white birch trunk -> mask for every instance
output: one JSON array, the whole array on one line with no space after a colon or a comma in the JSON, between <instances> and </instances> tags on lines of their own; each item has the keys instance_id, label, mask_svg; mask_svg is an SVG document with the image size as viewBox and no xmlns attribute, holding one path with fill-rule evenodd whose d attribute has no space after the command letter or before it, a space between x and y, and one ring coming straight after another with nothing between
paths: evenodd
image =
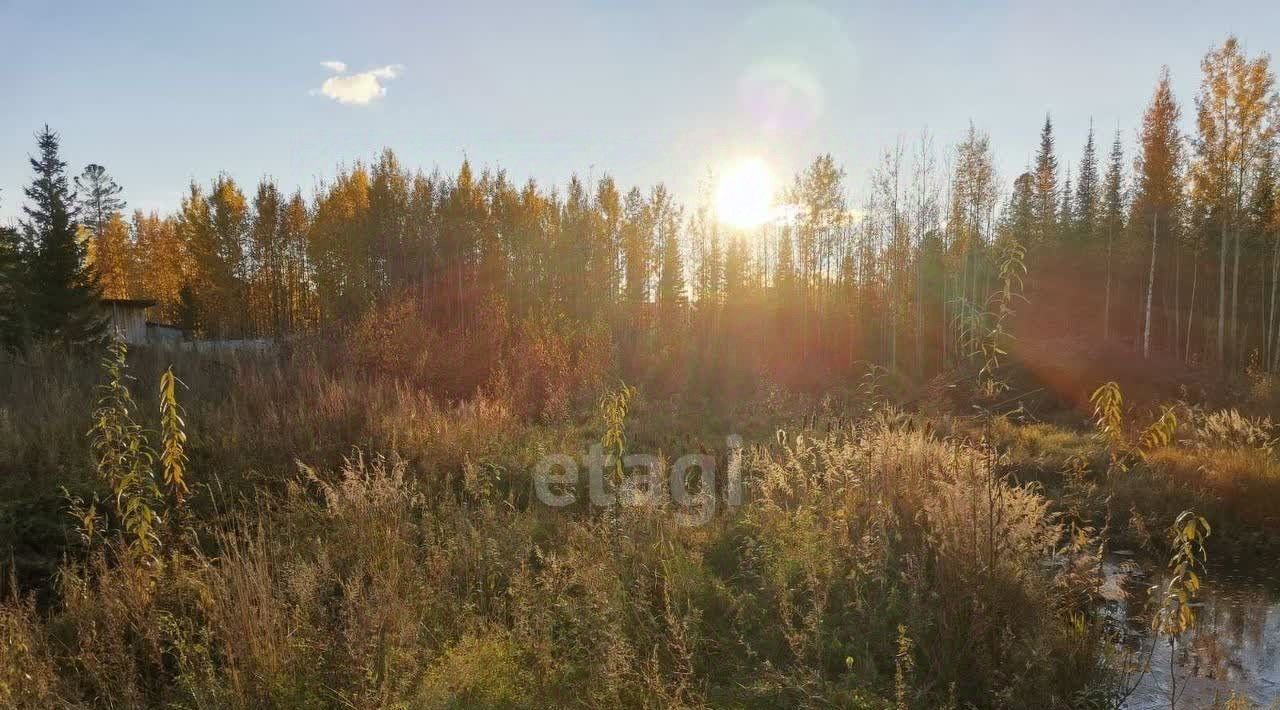
<instances>
[{"instance_id":1,"label":"white birch trunk","mask_svg":"<svg viewBox=\"0 0 1280 710\"><path fill-rule=\"evenodd\" d=\"M1148 284L1145 302L1145 319L1142 350L1144 359L1149 357L1151 322L1151 311L1153 294L1157 240L1158 214L1153 214L1153 220L1151 262L1150 262Z\"/></svg>"}]
</instances>

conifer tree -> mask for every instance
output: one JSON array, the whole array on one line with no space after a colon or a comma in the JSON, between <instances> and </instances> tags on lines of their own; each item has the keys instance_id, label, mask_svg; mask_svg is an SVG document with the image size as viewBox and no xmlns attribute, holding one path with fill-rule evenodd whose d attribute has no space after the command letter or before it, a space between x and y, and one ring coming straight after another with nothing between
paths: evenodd
<instances>
[{"instance_id":1,"label":"conifer tree","mask_svg":"<svg viewBox=\"0 0 1280 710\"><path fill-rule=\"evenodd\" d=\"M74 182L79 199L79 213L82 224L93 236L100 239L106 230L110 217L114 214L119 214L126 208L126 203L120 196L123 190L107 172L103 166L96 164L89 164Z\"/></svg>"},{"instance_id":2,"label":"conifer tree","mask_svg":"<svg viewBox=\"0 0 1280 710\"><path fill-rule=\"evenodd\" d=\"M32 334L37 337L48 338L69 346L86 345L100 340L105 332L105 323L99 307L100 298L94 275L87 262L85 245L77 238L78 223L75 194L69 188L65 163L59 158L59 136L47 126L37 135L39 155L29 160L35 176L25 191L29 203L22 208L25 215L22 225L29 253L27 261L30 289Z\"/></svg>"},{"instance_id":3,"label":"conifer tree","mask_svg":"<svg viewBox=\"0 0 1280 710\"><path fill-rule=\"evenodd\" d=\"M1098 225L1100 202L1101 201L1098 168L1096 155L1094 129L1091 121L1087 138L1078 169L1075 197L1075 237L1085 242L1092 242L1096 236Z\"/></svg>"},{"instance_id":4,"label":"conifer tree","mask_svg":"<svg viewBox=\"0 0 1280 710\"><path fill-rule=\"evenodd\" d=\"M1040 241L1049 240L1056 236L1060 194L1057 181L1057 162L1054 146L1053 129L1050 116L1046 114L1045 122L1041 130L1040 145L1034 165L1037 227L1035 238Z\"/></svg>"}]
</instances>

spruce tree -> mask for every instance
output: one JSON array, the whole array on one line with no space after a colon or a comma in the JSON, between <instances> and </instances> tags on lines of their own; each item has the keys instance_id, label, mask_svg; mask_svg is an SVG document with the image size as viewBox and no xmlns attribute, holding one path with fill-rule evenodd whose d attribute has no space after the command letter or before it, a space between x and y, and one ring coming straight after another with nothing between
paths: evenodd
<instances>
[{"instance_id":1,"label":"spruce tree","mask_svg":"<svg viewBox=\"0 0 1280 710\"><path fill-rule=\"evenodd\" d=\"M93 273L87 263L85 246L77 237L78 224L75 194L69 189L65 163L59 157L58 135L47 126L37 135L39 156L30 159L34 174L33 183L24 191L29 203L22 209L27 218L21 222L29 251L27 270L30 279L31 329L34 336L58 341L66 345L81 345L99 341L105 332L105 323L99 308L100 298Z\"/></svg>"},{"instance_id":2,"label":"spruce tree","mask_svg":"<svg viewBox=\"0 0 1280 710\"><path fill-rule=\"evenodd\" d=\"M1036 159L1034 172L1037 220L1037 230L1036 237L1041 240L1052 239L1056 234L1060 194L1057 185L1057 161L1055 156L1053 130L1050 116L1046 114L1045 122L1041 131L1040 146Z\"/></svg>"},{"instance_id":3,"label":"spruce tree","mask_svg":"<svg viewBox=\"0 0 1280 710\"><path fill-rule=\"evenodd\" d=\"M1126 206L1123 173L1124 154L1120 131L1116 129L1103 188L1101 221L1103 230L1109 232L1113 238L1118 238L1125 227Z\"/></svg>"},{"instance_id":4,"label":"spruce tree","mask_svg":"<svg viewBox=\"0 0 1280 710\"><path fill-rule=\"evenodd\" d=\"M1095 146L1094 129L1091 121L1087 139L1079 166L1076 186L1075 203L1075 230L1077 238L1086 241L1092 241L1096 235L1098 226L1100 195L1099 177Z\"/></svg>"}]
</instances>

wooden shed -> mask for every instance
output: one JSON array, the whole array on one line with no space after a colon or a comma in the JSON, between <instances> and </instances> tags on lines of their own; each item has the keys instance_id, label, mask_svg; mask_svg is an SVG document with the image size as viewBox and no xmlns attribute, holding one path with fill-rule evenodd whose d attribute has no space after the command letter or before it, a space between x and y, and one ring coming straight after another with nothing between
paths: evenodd
<instances>
[{"instance_id":1,"label":"wooden shed","mask_svg":"<svg viewBox=\"0 0 1280 710\"><path fill-rule=\"evenodd\" d=\"M156 301L148 299L103 299L101 305L107 317L109 333L117 335L127 343L132 345L143 344L148 341L147 321L145 311L156 304Z\"/></svg>"}]
</instances>

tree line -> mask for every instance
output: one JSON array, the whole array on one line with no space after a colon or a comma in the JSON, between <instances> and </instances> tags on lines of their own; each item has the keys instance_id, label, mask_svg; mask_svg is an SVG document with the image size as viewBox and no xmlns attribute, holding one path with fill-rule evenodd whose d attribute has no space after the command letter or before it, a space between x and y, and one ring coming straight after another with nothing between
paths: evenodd
<instances>
[{"instance_id":1,"label":"tree line","mask_svg":"<svg viewBox=\"0 0 1280 710\"><path fill-rule=\"evenodd\" d=\"M126 212L121 189L101 166L91 165L69 186L54 132L42 131L20 227L0 234L0 335L11 348L31 339L85 340L101 328L90 306L99 296L156 298L158 317L206 338L281 337L351 331L396 304L409 304L415 320L451 337L468 338L532 321L558 320L606 326L623 362L657 358L682 362L692 376L739 371L815 381L873 363L923 377L982 357L984 337L1006 326L1020 338L1073 338L1232 372L1251 367L1280 371L1280 191L1276 184L1280 107L1269 55L1249 56L1234 36L1204 56L1192 130L1184 135L1181 106L1163 69L1128 153L1118 127L1108 145L1091 127L1075 160L1059 155L1052 119L1046 115L1035 161L1006 188L995 169L991 137L973 125L957 146L939 151L928 134L888 147L873 168L864 200L851 204L844 171L830 155L817 156L777 198L787 215L753 230L721 225L707 197L686 209L664 185L625 190L608 176L589 182L575 176L561 189L514 181L502 170L477 170L465 160L454 175L408 170L392 151L340 170L308 197L264 179L248 191L226 174L190 186L174 214ZM1015 295L1009 275L1026 269Z\"/></svg>"}]
</instances>

